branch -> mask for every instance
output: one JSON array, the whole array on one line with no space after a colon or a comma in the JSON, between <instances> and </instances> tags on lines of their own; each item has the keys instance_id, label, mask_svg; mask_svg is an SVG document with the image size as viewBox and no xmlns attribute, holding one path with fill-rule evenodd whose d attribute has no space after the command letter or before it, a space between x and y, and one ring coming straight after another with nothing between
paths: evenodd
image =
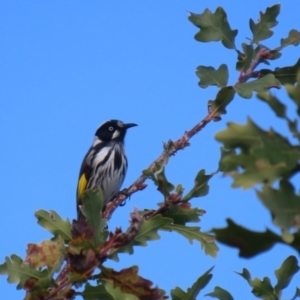
<instances>
[{"instance_id":1,"label":"branch","mask_svg":"<svg viewBox=\"0 0 300 300\"><path fill-rule=\"evenodd\" d=\"M267 48L263 47L257 53L254 59L251 63L249 67L245 72L242 70L238 79L238 81L236 84L244 83L245 82L251 78L256 78L259 76L259 72L256 72L254 71L259 64L264 60L266 59L270 59L273 55Z\"/></svg>"},{"instance_id":2,"label":"branch","mask_svg":"<svg viewBox=\"0 0 300 300\"><path fill-rule=\"evenodd\" d=\"M126 193L121 193L112 201L108 203L103 213L103 218L110 219L111 216L116 208L130 196L138 191L140 191L147 187L147 184L145 184L147 177L142 175L127 189L126 188ZM183 136L179 138L176 142L173 142L173 146L171 150L169 150L169 155L171 156L176 154L179 150L184 149L190 145L189 141L193 136L204 128L208 123L214 119L215 112L212 112L190 130L185 132ZM148 168L152 173L155 169L155 164L163 162L164 156L164 151L155 161L151 163Z\"/></svg>"}]
</instances>

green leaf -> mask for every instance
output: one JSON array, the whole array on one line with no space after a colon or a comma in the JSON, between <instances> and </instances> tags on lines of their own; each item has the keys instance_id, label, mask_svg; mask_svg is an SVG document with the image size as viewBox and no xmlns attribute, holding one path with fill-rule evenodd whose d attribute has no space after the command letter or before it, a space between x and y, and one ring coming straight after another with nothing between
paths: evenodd
<instances>
[{"instance_id":1,"label":"green leaf","mask_svg":"<svg viewBox=\"0 0 300 300\"><path fill-rule=\"evenodd\" d=\"M296 300L294 299L300 298L300 289L298 288L296 288L296 291L294 297L290 300Z\"/></svg>"},{"instance_id":2,"label":"green leaf","mask_svg":"<svg viewBox=\"0 0 300 300\"><path fill-rule=\"evenodd\" d=\"M279 300L277 296L277 295L274 294L274 289L271 284L270 280L268 277L264 277L262 281L257 278L251 281L251 285L253 288L252 293L257 297L267 300Z\"/></svg>"},{"instance_id":3,"label":"green leaf","mask_svg":"<svg viewBox=\"0 0 300 300\"><path fill-rule=\"evenodd\" d=\"M143 175L149 178L150 179L157 185L157 180L155 176L154 172L150 171L152 170L146 169L142 171Z\"/></svg>"},{"instance_id":4,"label":"green leaf","mask_svg":"<svg viewBox=\"0 0 300 300\"><path fill-rule=\"evenodd\" d=\"M294 86L290 84L286 84L286 89L290 97L294 102L297 106L298 107L297 112L297 113L300 117L300 70L297 75L297 84L298 85Z\"/></svg>"},{"instance_id":5,"label":"green leaf","mask_svg":"<svg viewBox=\"0 0 300 300\"><path fill-rule=\"evenodd\" d=\"M280 293L280 291L287 287L295 274L299 271L299 268L297 258L294 256L288 256L282 264L279 269L276 270L275 273L277 279L277 283L275 287L275 291L276 289L278 296Z\"/></svg>"},{"instance_id":6,"label":"green leaf","mask_svg":"<svg viewBox=\"0 0 300 300\"><path fill-rule=\"evenodd\" d=\"M158 191L160 191L165 197L165 198L169 196L172 191L174 190L175 186L167 180L164 169L162 171L157 174L157 181Z\"/></svg>"},{"instance_id":7,"label":"green leaf","mask_svg":"<svg viewBox=\"0 0 300 300\"><path fill-rule=\"evenodd\" d=\"M260 17L258 23L255 23L251 18L250 21L250 28L253 34L253 37L252 42L254 43L258 43L262 40L264 40L272 36L273 35L273 31L269 29L279 24L278 23L276 19L280 11L280 4L276 4L271 7L268 7L265 12L265 13L260 12Z\"/></svg>"},{"instance_id":8,"label":"green leaf","mask_svg":"<svg viewBox=\"0 0 300 300\"><path fill-rule=\"evenodd\" d=\"M123 293L119 287L114 287L114 285L108 282L106 284L105 282L105 287L108 293L112 296L114 300L138 300L140 299L136 296L132 294ZM94 300L99 300L99 299L103 300L107 300L101 297ZM89 299L92 300L94 299ZM111 299L106 299L109 300Z\"/></svg>"},{"instance_id":9,"label":"green leaf","mask_svg":"<svg viewBox=\"0 0 300 300\"><path fill-rule=\"evenodd\" d=\"M258 254L266 251L273 247L275 243L282 242L281 236L280 237L268 229L264 232L258 232L247 229L237 224L233 221L231 219L227 219L227 227L223 228L214 228L212 231L215 235L217 241L231 247L238 248L239 250L239 256L247 258L252 257Z\"/></svg>"},{"instance_id":10,"label":"green leaf","mask_svg":"<svg viewBox=\"0 0 300 300\"><path fill-rule=\"evenodd\" d=\"M300 228L300 195L296 195L293 187L291 183L285 180L281 180L279 188L275 189L269 186L265 185L263 186L262 191L256 191L258 197L267 209L271 212L274 224L278 226L284 230L288 230L292 228Z\"/></svg>"},{"instance_id":11,"label":"green leaf","mask_svg":"<svg viewBox=\"0 0 300 300\"><path fill-rule=\"evenodd\" d=\"M219 168L218 170L225 173L234 169L235 169L235 164L231 165L228 165L226 162L226 157L229 156L229 157L235 155L236 155L236 151L233 149L226 149L223 147L220 148L221 152L221 157L219 163ZM225 164L224 162L225 160Z\"/></svg>"},{"instance_id":12,"label":"green leaf","mask_svg":"<svg viewBox=\"0 0 300 300\"><path fill-rule=\"evenodd\" d=\"M195 36L195 40L202 42L221 41L224 46L229 49L235 49L235 38L239 30L231 30L226 13L222 7L218 7L213 14L209 9L205 9L205 10L202 14L198 14L190 13L189 20L197 27L201 29Z\"/></svg>"},{"instance_id":13,"label":"green leaf","mask_svg":"<svg viewBox=\"0 0 300 300\"><path fill-rule=\"evenodd\" d=\"M192 209L190 203L183 203L179 205L176 205L170 204L167 211L166 211L162 214L164 218L165 217L172 219L174 224L179 224L184 225L188 222L199 222L200 220L198 216L203 215L204 211L203 210L198 208L199 207L193 208Z\"/></svg>"},{"instance_id":14,"label":"green leaf","mask_svg":"<svg viewBox=\"0 0 300 300\"><path fill-rule=\"evenodd\" d=\"M95 246L99 246L103 244L106 240L107 234L104 229L105 229L107 219L102 219L103 201L103 196L101 190L86 190L83 194L81 198L83 206L81 210L86 219L87 223L89 227L93 228L94 232L93 237Z\"/></svg>"},{"instance_id":15,"label":"green leaf","mask_svg":"<svg viewBox=\"0 0 300 300\"><path fill-rule=\"evenodd\" d=\"M271 88L280 88L281 84L279 80L275 78L276 77L272 74L267 74L267 75L259 79L243 83L238 84L234 86L235 91L242 97L247 99L251 99L253 91L259 92L266 91Z\"/></svg>"},{"instance_id":16,"label":"green leaf","mask_svg":"<svg viewBox=\"0 0 300 300\"><path fill-rule=\"evenodd\" d=\"M200 292L201 290L205 288L211 279L213 275L211 273L213 267L212 267L201 276L197 279L197 280L192 286L192 287L187 289L187 292L184 292L181 288L177 287L176 288L171 290L171 294L172 300L194 300Z\"/></svg>"},{"instance_id":17,"label":"green leaf","mask_svg":"<svg viewBox=\"0 0 300 300\"><path fill-rule=\"evenodd\" d=\"M275 113L278 117L282 118L286 118L286 107L283 103L278 100L278 98L270 93L265 92L261 92L257 94L258 99L259 99L267 103L270 107Z\"/></svg>"},{"instance_id":18,"label":"green leaf","mask_svg":"<svg viewBox=\"0 0 300 300\"><path fill-rule=\"evenodd\" d=\"M48 270L39 271L33 268L26 264L24 264L22 259L16 255L12 254L11 258L7 257L5 259L5 263L0 265L0 274L4 275L8 275L7 281L10 283L19 283L16 289L21 289L30 281L32 287L35 286L37 281L41 280L41 281L49 278L49 274ZM49 286L50 288L50 283Z\"/></svg>"},{"instance_id":19,"label":"green leaf","mask_svg":"<svg viewBox=\"0 0 300 300\"><path fill-rule=\"evenodd\" d=\"M243 69L244 71L248 70L249 67L254 57L254 50L252 45L249 45L245 43L242 43L242 47L244 52L244 55L241 57L243 58L242 62L238 62L237 65L237 70L239 70Z\"/></svg>"},{"instance_id":20,"label":"green leaf","mask_svg":"<svg viewBox=\"0 0 300 300\"><path fill-rule=\"evenodd\" d=\"M100 284L96 286L93 286L88 283L86 283L84 290L81 292L77 292L77 294L82 296L83 299L88 300L100 300L98 299L105 300L114 300L118 298L114 298L106 289L104 284Z\"/></svg>"},{"instance_id":21,"label":"green leaf","mask_svg":"<svg viewBox=\"0 0 300 300\"><path fill-rule=\"evenodd\" d=\"M234 300L234 299L230 293L224 289L221 289L223 288L217 286L216 288L215 286L214 292L212 292L208 294L204 295L207 296L209 296L213 298L217 298L221 300Z\"/></svg>"},{"instance_id":22,"label":"green leaf","mask_svg":"<svg viewBox=\"0 0 300 300\"><path fill-rule=\"evenodd\" d=\"M232 86L228 86L226 87L222 87L219 91L215 100L209 100L208 103L208 108L209 114L214 116L214 120L216 121L221 120L220 114L226 114L226 107L233 99L235 95L235 91L233 87Z\"/></svg>"},{"instance_id":23,"label":"green leaf","mask_svg":"<svg viewBox=\"0 0 300 300\"><path fill-rule=\"evenodd\" d=\"M245 268L244 267L242 273L236 272L237 274L241 276L250 284L251 282L251 275L249 271Z\"/></svg>"},{"instance_id":24,"label":"green leaf","mask_svg":"<svg viewBox=\"0 0 300 300\"><path fill-rule=\"evenodd\" d=\"M210 179L214 174L205 175L205 170L203 169L199 171L195 179L195 184L191 191L182 198L182 201L188 201L193 198L198 197L202 197L207 195L209 191L209 185L207 184Z\"/></svg>"},{"instance_id":25,"label":"green leaf","mask_svg":"<svg viewBox=\"0 0 300 300\"><path fill-rule=\"evenodd\" d=\"M211 235L201 232L199 227L191 227L183 225L175 224L166 224L160 229L168 231L174 231L180 234L189 240L190 243L192 244L194 240L199 241L201 245L201 247L206 252L204 253L213 257L216 257L219 249L215 243L215 237Z\"/></svg>"},{"instance_id":26,"label":"green leaf","mask_svg":"<svg viewBox=\"0 0 300 300\"><path fill-rule=\"evenodd\" d=\"M288 84L292 84L292 85L296 83L296 79L297 75L300 70L300 59L298 59L298 60L293 66L289 66L281 68L275 68L275 70L273 71L268 69L264 69L260 70L260 77L263 77L268 74L272 74L280 81L282 85Z\"/></svg>"},{"instance_id":27,"label":"green leaf","mask_svg":"<svg viewBox=\"0 0 300 300\"><path fill-rule=\"evenodd\" d=\"M227 85L229 74L227 65L223 64L216 70L216 69L212 67L200 66L197 67L196 75L200 78L200 80L198 84L201 88L205 88L211 85L215 85L219 87L222 87Z\"/></svg>"},{"instance_id":28,"label":"green leaf","mask_svg":"<svg viewBox=\"0 0 300 300\"><path fill-rule=\"evenodd\" d=\"M283 176L288 176L292 170L296 167L300 158L300 153L297 147L290 144L286 138L275 132L273 130L265 131L260 128L249 118L246 125L241 125L234 123L228 123L228 128L216 134L216 139L222 143L226 149L240 149L239 153L235 154L229 154L221 158L221 162L223 167L234 180L232 187L241 187L245 189L252 187L259 183L273 182Z\"/></svg>"},{"instance_id":29,"label":"green leaf","mask_svg":"<svg viewBox=\"0 0 300 300\"><path fill-rule=\"evenodd\" d=\"M71 225L68 218L66 221L62 220L62 219L55 211L51 210L48 212L44 210L37 210L34 215L38 220L38 224L42 226L44 228L54 234L55 237L61 236L65 241L67 241L71 240L72 236L71 231Z\"/></svg>"},{"instance_id":30,"label":"green leaf","mask_svg":"<svg viewBox=\"0 0 300 300\"><path fill-rule=\"evenodd\" d=\"M281 46L277 48L276 49L280 50L290 45L298 46L300 42L300 32L294 29L291 29L287 38L282 38L281 41Z\"/></svg>"},{"instance_id":31,"label":"green leaf","mask_svg":"<svg viewBox=\"0 0 300 300\"><path fill-rule=\"evenodd\" d=\"M112 249L109 254L108 258L118 261L118 253L127 253L131 254L134 252L133 249L134 246L146 246L148 241L156 240L160 238L159 234L157 233L159 229L163 229L166 224L171 224L172 220L168 218L164 218L160 215L158 215L148 220L143 220L143 222L137 234L131 242L125 246L116 249Z\"/></svg>"}]
</instances>

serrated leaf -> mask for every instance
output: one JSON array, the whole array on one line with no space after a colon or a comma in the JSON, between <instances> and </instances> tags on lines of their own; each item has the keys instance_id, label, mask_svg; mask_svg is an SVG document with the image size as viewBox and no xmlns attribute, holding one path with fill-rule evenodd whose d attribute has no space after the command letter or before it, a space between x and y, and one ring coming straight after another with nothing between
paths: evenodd
<instances>
[{"instance_id":1,"label":"serrated leaf","mask_svg":"<svg viewBox=\"0 0 300 300\"><path fill-rule=\"evenodd\" d=\"M164 169L161 172L157 174L157 181L158 191L160 191L165 197L165 198L169 196L172 191L174 190L175 186L167 180Z\"/></svg>"},{"instance_id":2,"label":"serrated leaf","mask_svg":"<svg viewBox=\"0 0 300 300\"><path fill-rule=\"evenodd\" d=\"M156 240L160 238L159 234L157 233L159 229L161 229L167 224L171 223L173 221L172 220L168 218L164 218L160 215L158 215L148 220L143 220L143 222L137 234L131 242L125 246L121 247L117 249L112 249L109 254L108 258L118 261L118 253L127 253L131 254L134 252L133 247L136 246L146 246L148 241Z\"/></svg>"},{"instance_id":3,"label":"serrated leaf","mask_svg":"<svg viewBox=\"0 0 300 300\"><path fill-rule=\"evenodd\" d=\"M214 85L220 87L226 86L228 81L229 74L227 65L223 64L216 70L216 69L212 67L202 66L198 66L197 69L196 74L200 79L199 83L198 84L201 88L205 88L211 85Z\"/></svg>"},{"instance_id":4,"label":"serrated leaf","mask_svg":"<svg viewBox=\"0 0 300 300\"><path fill-rule=\"evenodd\" d=\"M35 285L38 280L44 280L49 278L49 274L48 270L39 271L33 268L26 264L24 264L22 259L16 255L12 254L10 258L8 257L5 258L5 263L0 265L0 274L4 275L8 275L7 281L10 283L19 283L17 289L25 288L24 287L30 279L32 287Z\"/></svg>"},{"instance_id":5,"label":"serrated leaf","mask_svg":"<svg viewBox=\"0 0 300 300\"><path fill-rule=\"evenodd\" d=\"M300 32L294 29L291 29L287 38L282 38L281 41L281 46L277 48L276 49L280 50L290 45L298 46L300 42Z\"/></svg>"},{"instance_id":6,"label":"serrated leaf","mask_svg":"<svg viewBox=\"0 0 300 300\"><path fill-rule=\"evenodd\" d=\"M193 198L198 197L202 197L207 195L209 190L209 187L208 182L210 179L214 174L212 174L206 175L204 169L203 169L199 171L195 179L195 184L191 191L182 198L182 201L188 201Z\"/></svg>"},{"instance_id":7,"label":"serrated leaf","mask_svg":"<svg viewBox=\"0 0 300 300\"><path fill-rule=\"evenodd\" d=\"M222 7L218 7L213 14L209 9L205 9L205 10L202 14L198 14L190 13L190 16L187 18L197 27L201 29L195 36L195 40L202 42L221 41L224 46L229 49L235 49L235 38L239 30L231 30L226 13Z\"/></svg>"},{"instance_id":8,"label":"serrated leaf","mask_svg":"<svg viewBox=\"0 0 300 300\"><path fill-rule=\"evenodd\" d=\"M230 293L224 289L220 287L216 286L218 287L215 287L214 291L205 295L205 296L209 296L213 298L217 298L221 300L234 300L234 299Z\"/></svg>"},{"instance_id":9,"label":"serrated leaf","mask_svg":"<svg viewBox=\"0 0 300 300\"><path fill-rule=\"evenodd\" d=\"M240 153L227 155L221 159L223 166L227 171L226 175L230 175L234 180L232 186L247 189L259 183L273 182L283 176L287 176L296 166L300 157L300 152L296 146L292 146L286 138L272 130L265 131L260 128L249 118L246 125L241 125L233 123L228 123L228 128L216 134L216 139L222 143L226 149L240 149Z\"/></svg>"},{"instance_id":10,"label":"serrated leaf","mask_svg":"<svg viewBox=\"0 0 300 300\"><path fill-rule=\"evenodd\" d=\"M28 244L27 255L24 262L29 264L31 267L38 268L47 267L53 272L59 271L61 267L64 260L65 254L65 248L63 239L60 237L54 240L43 241L42 243L38 244Z\"/></svg>"},{"instance_id":11,"label":"serrated leaf","mask_svg":"<svg viewBox=\"0 0 300 300\"><path fill-rule=\"evenodd\" d=\"M93 228L94 232L93 238L95 246L100 246L105 241L106 237L106 233L104 233L104 229L106 225L106 220L102 219L103 201L103 196L101 190L87 190L82 194L81 200L83 205L81 210L86 219L87 223L89 227Z\"/></svg>"},{"instance_id":12,"label":"serrated leaf","mask_svg":"<svg viewBox=\"0 0 300 300\"><path fill-rule=\"evenodd\" d=\"M226 114L226 107L233 99L235 95L235 91L233 87L232 86L228 86L220 89L217 95L215 100L209 100L208 105L209 110L209 114L214 116L217 120L221 120L220 115L222 114Z\"/></svg>"},{"instance_id":13,"label":"serrated leaf","mask_svg":"<svg viewBox=\"0 0 300 300\"><path fill-rule=\"evenodd\" d=\"M242 97L248 99L252 98L252 94L255 90L255 92L261 92L269 90L271 88L280 88L281 84L279 80L275 78L276 77L272 74L267 74L267 75L259 79L243 83L238 84L234 86L235 91Z\"/></svg>"},{"instance_id":14,"label":"serrated leaf","mask_svg":"<svg viewBox=\"0 0 300 300\"><path fill-rule=\"evenodd\" d=\"M250 230L239 225L230 219L227 219L227 227L223 228L213 228L212 232L214 233L217 241L231 247L238 248L239 250L239 256L247 258L252 257L258 254L266 251L273 247L277 242L281 243L282 241L281 237L269 230L267 230L264 232L258 232Z\"/></svg>"},{"instance_id":15,"label":"serrated leaf","mask_svg":"<svg viewBox=\"0 0 300 300\"><path fill-rule=\"evenodd\" d=\"M298 262L296 257L294 256L288 256L282 264L279 269L276 270L275 273L277 279L277 283L274 289L278 292L276 293L279 294L281 290L282 290L288 286L293 277L299 270Z\"/></svg>"},{"instance_id":16,"label":"serrated leaf","mask_svg":"<svg viewBox=\"0 0 300 300\"><path fill-rule=\"evenodd\" d=\"M278 98L270 93L265 92L261 92L257 94L257 98L267 103L277 116L281 118L285 118L286 116L286 107L283 103L278 100Z\"/></svg>"},{"instance_id":17,"label":"serrated leaf","mask_svg":"<svg viewBox=\"0 0 300 300\"><path fill-rule=\"evenodd\" d=\"M187 292L184 292L181 288L177 287L176 288L171 290L171 294L172 300L194 300L200 292L201 290L205 288L213 276L211 273L213 266L197 279L197 280L192 286L192 287L187 289Z\"/></svg>"},{"instance_id":18,"label":"serrated leaf","mask_svg":"<svg viewBox=\"0 0 300 300\"><path fill-rule=\"evenodd\" d=\"M179 224L184 225L188 222L199 222L200 220L198 216L203 215L204 211L203 210L196 207L197 208L191 208L191 207L190 203L183 203L179 205L176 205L170 204L167 211L162 214L164 218L165 217L172 219L174 224Z\"/></svg>"},{"instance_id":19,"label":"serrated leaf","mask_svg":"<svg viewBox=\"0 0 300 300\"><path fill-rule=\"evenodd\" d=\"M274 224L285 230L288 230L292 228L300 228L300 195L296 195L293 187L291 183L285 180L281 180L279 188L277 189L264 185L261 191L256 191L258 197L266 208L271 212Z\"/></svg>"},{"instance_id":20,"label":"serrated leaf","mask_svg":"<svg viewBox=\"0 0 300 300\"><path fill-rule=\"evenodd\" d=\"M250 28L253 34L253 37L252 42L254 43L258 43L262 40L264 40L272 36L273 35L273 31L269 29L279 24L278 23L276 19L280 11L280 4L276 4L266 9L265 13L260 12L260 17L258 23L255 23L251 18L250 21Z\"/></svg>"},{"instance_id":21,"label":"serrated leaf","mask_svg":"<svg viewBox=\"0 0 300 300\"><path fill-rule=\"evenodd\" d=\"M286 90L288 93L290 97L294 102L297 106L298 107L297 112L298 116L300 116L300 71L299 71L296 78L297 84L294 86L290 84L286 84L285 86Z\"/></svg>"},{"instance_id":22,"label":"serrated leaf","mask_svg":"<svg viewBox=\"0 0 300 300\"><path fill-rule=\"evenodd\" d=\"M159 299L163 299L165 292L161 290L156 287L152 287L153 283L150 281L142 277L138 273L138 266L133 266L129 268L123 269L120 271L115 271L112 269L101 266L101 273L99 278L101 281L113 283L113 287L119 287L122 293L135 295L139 299L147 299L152 300Z\"/></svg>"},{"instance_id":23,"label":"serrated leaf","mask_svg":"<svg viewBox=\"0 0 300 300\"><path fill-rule=\"evenodd\" d=\"M264 69L260 70L260 76L262 77L268 74L272 74L280 81L282 85L288 84L292 84L292 85L296 83L296 79L297 75L300 70L300 59L298 59L298 60L293 66L289 66L280 68L278 67L273 71L268 69Z\"/></svg>"},{"instance_id":24,"label":"serrated leaf","mask_svg":"<svg viewBox=\"0 0 300 300\"><path fill-rule=\"evenodd\" d=\"M267 300L279 300L277 296L277 295L274 294L274 290L273 286L272 286L269 278L268 277L264 277L262 281L257 278L251 281L251 285L253 289L252 288L252 293L257 297Z\"/></svg>"},{"instance_id":25,"label":"serrated leaf","mask_svg":"<svg viewBox=\"0 0 300 300\"><path fill-rule=\"evenodd\" d=\"M194 240L199 241L201 245L201 248L205 250L205 254L209 255L213 257L216 257L219 249L216 244L215 241L215 237L206 233L204 233L200 231L200 227L191 227L183 225L177 224L166 224L160 229L170 231L174 231L180 234L189 240L190 243L192 244Z\"/></svg>"},{"instance_id":26,"label":"serrated leaf","mask_svg":"<svg viewBox=\"0 0 300 300\"><path fill-rule=\"evenodd\" d=\"M38 224L52 233L53 233L55 237L61 236L65 241L67 241L71 240L72 236L71 231L71 225L69 221L69 219L63 220L62 219L55 211L51 210L48 212L44 210L37 210L34 215L38 220Z\"/></svg>"}]
</instances>

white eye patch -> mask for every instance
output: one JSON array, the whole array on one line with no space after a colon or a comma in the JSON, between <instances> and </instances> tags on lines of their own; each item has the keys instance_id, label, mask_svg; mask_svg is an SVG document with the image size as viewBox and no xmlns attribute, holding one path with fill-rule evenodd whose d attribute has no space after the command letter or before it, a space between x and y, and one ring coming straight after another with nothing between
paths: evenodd
<instances>
[{"instance_id":1,"label":"white eye patch","mask_svg":"<svg viewBox=\"0 0 300 300\"><path fill-rule=\"evenodd\" d=\"M124 123L120 121L118 121L117 125L120 127L124 127Z\"/></svg>"}]
</instances>

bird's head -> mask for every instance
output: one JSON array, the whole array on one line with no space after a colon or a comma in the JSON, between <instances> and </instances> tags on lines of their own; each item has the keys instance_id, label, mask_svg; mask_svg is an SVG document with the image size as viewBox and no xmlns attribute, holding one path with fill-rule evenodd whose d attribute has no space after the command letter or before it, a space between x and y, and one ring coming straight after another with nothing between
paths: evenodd
<instances>
[{"instance_id":1,"label":"bird's head","mask_svg":"<svg viewBox=\"0 0 300 300\"><path fill-rule=\"evenodd\" d=\"M95 136L99 138L100 140L108 142L110 141L123 142L124 140L127 129L138 125L134 123L123 123L122 121L116 120L110 120L105 122L96 130Z\"/></svg>"}]
</instances>

